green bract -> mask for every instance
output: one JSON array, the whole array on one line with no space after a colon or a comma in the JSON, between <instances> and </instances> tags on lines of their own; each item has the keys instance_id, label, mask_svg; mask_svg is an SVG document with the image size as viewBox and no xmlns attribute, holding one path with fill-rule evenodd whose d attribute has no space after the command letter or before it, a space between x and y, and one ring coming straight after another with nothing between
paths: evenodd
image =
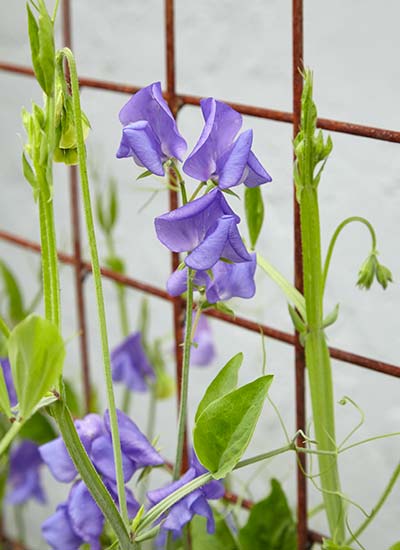
<instances>
[{"instance_id":1,"label":"green bract","mask_svg":"<svg viewBox=\"0 0 400 550\"><path fill-rule=\"evenodd\" d=\"M233 469L242 456L250 442L270 386L272 382L273 376L269 375L261 377L250 383L222 396L210 403L198 417L194 428L193 439L195 451L201 463L212 473L214 478L222 478Z\"/></svg>"},{"instance_id":2,"label":"green bract","mask_svg":"<svg viewBox=\"0 0 400 550\"><path fill-rule=\"evenodd\" d=\"M8 342L9 357L15 386L19 402L19 417L29 417L40 400L52 389L57 386L62 371L65 355L65 346L62 338L57 328L50 322L36 315L32 314L14 328Z\"/></svg>"}]
</instances>

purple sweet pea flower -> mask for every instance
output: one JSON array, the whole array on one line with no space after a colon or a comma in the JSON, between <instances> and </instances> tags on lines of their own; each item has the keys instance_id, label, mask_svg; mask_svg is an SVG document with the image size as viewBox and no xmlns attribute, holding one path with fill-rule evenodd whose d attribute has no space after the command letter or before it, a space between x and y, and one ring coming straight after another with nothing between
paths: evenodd
<instances>
[{"instance_id":1,"label":"purple sweet pea flower","mask_svg":"<svg viewBox=\"0 0 400 550\"><path fill-rule=\"evenodd\" d=\"M99 415L89 414L84 419L76 421L76 428L86 450L96 469L110 482L115 482L115 471L111 433L108 411L106 411L103 420ZM121 411L117 411L120 434L123 468L125 482L129 481L136 470L146 466L155 466L163 464L163 459L151 445L133 421ZM74 480L78 474L61 437L39 447L39 452L55 478L59 481L68 483Z\"/></svg>"},{"instance_id":2,"label":"purple sweet pea flower","mask_svg":"<svg viewBox=\"0 0 400 550\"><path fill-rule=\"evenodd\" d=\"M170 508L166 518L162 525L161 532L172 531L174 540L181 535L182 529L196 514L205 517L207 521L207 530L210 535L215 531L215 523L212 510L207 500L223 498L224 490L223 484L219 481L213 480L202 487L193 491ZM184 475L178 480L160 489L150 491L147 495L152 507L181 487L206 472L205 468L200 464L193 453L190 467Z\"/></svg>"},{"instance_id":3,"label":"purple sweet pea flower","mask_svg":"<svg viewBox=\"0 0 400 550\"><path fill-rule=\"evenodd\" d=\"M40 475L39 470L43 462L36 444L28 440L24 440L12 449L10 456L10 467L8 481L8 489L6 499L7 503L14 505L19 505L25 503L32 497L41 503L45 503L46 499L40 481Z\"/></svg>"},{"instance_id":4,"label":"purple sweet pea flower","mask_svg":"<svg viewBox=\"0 0 400 550\"><path fill-rule=\"evenodd\" d=\"M8 358L0 358L0 364L2 369L10 401L11 407L15 407L18 401L14 384L12 376L11 367Z\"/></svg>"},{"instance_id":5,"label":"purple sweet pea flower","mask_svg":"<svg viewBox=\"0 0 400 550\"><path fill-rule=\"evenodd\" d=\"M142 89L133 96L120 111L119 118L124 128L121 143L117 153L117 158L128 157L133 157L135 163L147 169L156 175L163 176L165 172L163 165L168 159L175 158L182 160L187 148L186 142L179 132L172 114L166 102L163 97L160 82L156 82Z\"/></svg>"},{"instance_id":6,"label":"purple sweet pea flower","mask_svg":"<svg viewBox=\"0 0 400 550\"><path fill-rule=\"evenodd\" d=\"M194 341L198 346L192 346L191 351L191 364L197 366L207 366L211 364L215 357L216 353L211 330L206 316L201 315L198 322L194 337ZM196 316L193 313L193 318Z\"/></svg>"},{"instance_id":7,"label":"purple sweet pea flower","mask_svg":"<svg viewBox=\"0 0 400 550\"><path fill-rule=\"evenodd\" d=\"M250 261L250 256L243 243L237 228L240 219L232 210L221 192L216 189L204 196L186 204L177 209L157 217L155 221L155 227L158 239L170 250L176 252L190 252L184 260L187 266L197 270L208 270L222 257L234 262L245 262Z\"/></svg>"},{"instance_id":8,"label":"purple sweet pea flower","mask_svg":"<svg viewBox=\"0 0 400 550\"><path fill-rule=\"evenodd\" d=\"M185 173L201 181L206 181L210 178L218 183L220 188L225 189L244 183L247 187L254 187L273 180L263 167L251 150L253 137L252 130L245 131L234 141L235 137L242 126L242 116L237 112L227 105L212 98L207 98L200 101L205 124L202 133L195 147L188 157L183 166Z\"/></svg>"},{"instance_id":9,"label":"purple sweet pea flower","mask_svg":"<svg viewBox=\"0 0 400 550\"><path fill-rule=\"evenodd\" d=\"M132 391L145 392L148 387L148 379L154 380L155 377L153 369L148 360L142 345L140 332L136 332L128 337L118 346L112 350L111 355L112 377L115 382L122 382Z\"/></svg>"},{"instance_id":10,"label":"purple sweet pea flower","mask_svg":"<svg viewBox=\"0 0 400 550\"><path fill-rule=\"evenodd\" d=\"M53 550L77 550L85 542L74 530L68 511L68 506L66 502L58 506L55 513L50 516L42 525L42 535L45 540ZM95 550L93 545L91 550Z\"/></svg>"},{"instance_id":11,"label":"purple sweet pea flower","mask_svg":"<svg viewBox=\"0 0 400 550\"><path fill-rule=\"evenodd\" d=\"M196 271L194 279L194 286L205 289L207 301L211 303L228 300L234 297L249 298L253 297L255 293L255 287L254 276L256 268L256 253L251 253L249 262L230 264L226 262L220 261L215 264L212 269L212 278L207 271ZM171 274L167 282L167 290L170 295L174 296L178 296L187 291L187 267L181 270L177 270Z\"/></svg>"}]
</instances>

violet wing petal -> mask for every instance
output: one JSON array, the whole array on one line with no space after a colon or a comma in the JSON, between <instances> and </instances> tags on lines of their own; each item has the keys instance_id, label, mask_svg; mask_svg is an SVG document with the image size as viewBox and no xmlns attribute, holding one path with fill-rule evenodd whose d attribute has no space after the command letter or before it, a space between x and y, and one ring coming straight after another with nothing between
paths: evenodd
<instances>
[{"instance_id":1,"label":"violet wing petal","mask_svg":"<svg viewBox=\"0 0 400 550\"><path fill-rule=\"evenodd\" d=\"M111 437L109 434L96 438L92 445L90 456L95 466L101 474L113 481L116 481L115 472L115 466L113 449ZM124 452L122 448L122 463L125 482L129 481L136 470L136 466Z\"/></svg>"},{"instance_id":2,"label":"violet wing petal","mask_svg":"<svg viewBox=\"0 0 400 550\"><path fill-rule=\"evenodd\" d=\"M52 515L43 523L41 528L43 537L52 549L53 550L77 550L81 545L84 542L73 529L69 517L66 503L65 503L58 506L56 512Z\"/></svg>"},{"instance_id":3,"label":"violet wing petal","mask_svg":"<svg viewBox=\"0 0 400 550\"><path fill-rule=\"evenodd\" d=\"M67 503L69 516L73 530L79 536L86 542L92 542L99 538L102 532L104 523L104 517L102 513L83 481L78 481L72 488L69 495Z\"/></svg>"},{"instance_id":4,"label":"violet wing petal","mask_svg":"<svg viewBox=\"0 0 400 550\"><path fill-rule=\"evenodd\" d=\"M117 152L117 158L133 157L137 165L147 168L151 172L162 177L165 173L163 163L167 158L162 154L160 143L157 137L154 133L150 125L145 121L141 121L127 125L123 128L120 146Z\"/></svg>"},{"instance_id":5,"label":"violet wing petal","mask_svg":"<svg viewBox=\"0 0 400 550\"><path fill-rule=\"evenodd\" d=\"M252 130L247 130L241 134L238 138L223 156L219 160L217 164L218 184L220 188L224 189L239 185L242 182L244 173L247 165L253 138Z\"/></svg>"},{"instance_id":6,"label":"violet wing petal","mask_svg":"<svg viewBox=\"0 0 400 550\"><path fill-rule=\"evenodd\" d=\"M271 182L272 178L264 168L259 161L252 151L250 151L248 159L247 167L245 172L245 176L243 181L246 186L251 187L255 187L265 183Z\"/></svg>"},{"instance_id":7,"label":"violet wing petal","mask_svg":"<svg viewBox=\"0 0 400 550\"><path fill-rule=\"evenodd\" d=\"M118 423L119 427L122 453L132 461L137 469L138 468L148 466L157 466L164 463L163 459L150 443L143 433L139 429L135 423L126 415L121 411L117 409ZM109 415L107 410L104 417L107 429L111 434Z\"/></svg>"},{"instance_id":8,"label":"violet wing petal","mask_svg":"<svg viewBox=\"0 0 400 550\"><path fill-rule=\"evenodd\" d=\"M233 297L250 298L254 296L255 292L255 288L254 275L256 267L256 259L255 254L251 254L251 261L234 264L228 264L224 262L218 262L213 268L213 278L207 287L206 292L207 300L211 303L228 300Z\"/></svg>"},{"instance_id":9,"label":"violet wing petal","mask_svg":"<svg viewBox=\"0 0 400 550\"><path fill-rule=\"evenodd\" d=\"M234 216L237 224L241 220L232 210L221 192L217 188L206 195L184 205L177 209L162 215L155 218L155 227L158 239L170 250L176 252L186 252L192 250L202 242L206 236L210 228L214 226L218 219L225 215L229 215Z\"/></svg>"},{"instance_id":10,"label":"violet wing petal","mask_svg":"<svg viewBox=\"0 0 400 550\"><path fill-rule=\"evenodd\" d=\"M74 480L77 475L77 471L69 455L65 445L61 438L58 438L40 446L39 449L40 454L43 460L49 468L52 474L57 481L68 483Z\"/></svg>"}]
</instances>

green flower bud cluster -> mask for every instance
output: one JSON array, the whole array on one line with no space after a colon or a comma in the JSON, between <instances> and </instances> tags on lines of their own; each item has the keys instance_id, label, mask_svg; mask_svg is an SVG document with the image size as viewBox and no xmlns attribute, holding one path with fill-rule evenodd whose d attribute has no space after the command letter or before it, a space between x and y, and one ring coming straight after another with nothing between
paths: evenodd
<instances>
[{"instance_id":1,"label":"green flower bud cluster","mask_svg":"<svg viewBox=\"0 0 400 550\"><path fill-rule=\"evenodd\" d=\"M46 181L46 171L44 167L48 165L48 147L46 117L44 111L36 104L32 102L32 113L29 113L24 107L22 110L22 119L24 127L26 131L28 140L24 147L24 152L22 156L23 174L33 189L35 200L37 199L40 188L45 188L41 184ZM49 199L52 191L48 189L48 197ZM28 162L28 156L31 162Z\"/></svg>"},{"instance_id":2,"label":"green flower bud cluster","mask_svg":"<svg viewBox=\"0 0 400 550\"><path fill-rule=\"evenodd\" d=\"M330 136L328 136L325 143L321 129L317 133L317 109L312 97L313 91L313 82L311 72L307 71L304 78L304 88L302 98L302 102L301 129L294 141L294 149L296 157L296 161L294 169L294 176L296 188L297 199L299 203L301 199L301 192L305 185L310 185L316 188L319 183L321 175L328 157L332 150L333 145ZM317 173L315 173L317 166L322 162Z\"/></svg>"},{"instance_id":3,"label":"green flower bud cluster","mask_svg":"<svg viewBox=\"0 0 400 550\"><path fill-rule=\"evenodd\" d=\"M360 288L369 289L375 279L385 290L390 282L393 282L392 274L389 269L378 261L377 256L377 251L373 250L369 255L362 265L359 271L357 284Z\"/></svg>"}]
</instances>

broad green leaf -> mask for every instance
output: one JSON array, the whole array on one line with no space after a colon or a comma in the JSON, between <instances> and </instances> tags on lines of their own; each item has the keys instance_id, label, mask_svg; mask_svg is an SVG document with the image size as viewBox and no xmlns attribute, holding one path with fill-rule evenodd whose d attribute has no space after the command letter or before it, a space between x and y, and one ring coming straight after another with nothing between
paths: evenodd
<instances>
[{"instance_id":1,"label":"broad green leaf","mask_svg":"<svg viewBox=\"0 0 400 550\"><path fill-rule=\"evenodd\" d=\"M57 434L48 418L41 412L37 412L28 420L24 424L19 433L20 437L31 440L40 445L48 442L56 438Z\"/></svg>"},{"instance_id":2,"label":"broad green leaf","mask_svg":"<svg viewBox=\"0 0 400 550\"><path fill-rule=\"evenodd\" d=\"M297 547L295 523L285 495L279 483L276 479L271 479L271 491L268 497L254 505L250 512L247 524L239 531L239 539L242 550L296 550Z\"/></svg>"},{"instance_id":3,"label":"broad green leaf","mask_svg":"<svg viewBox=\"0 0 400 550\"><path fill-rule=\"evenodd\" d=\"M225 518L214 510L215 524L215 533L211 535L207 533L206 518L195 515L190 524L191 540L192 550L238 550L238 547L234 537L226 522Z\"/></svg>"},{"instance_id":4,"label":"broad green leaf","mask_svg":"<svg viewBox=\"0 0 400 550\"><path fill-rule=\"evenodd\" d=\"M273 376L269 375L261 377L246 385L223 396L210 404L198 418L194 428L193 437L195 451L201 463L212 473L215 478L222 478L233 469L242 456L250 442L264 403L269 388L272 382Z\"/></svg>"},{"instance_id":5,"label":"broad green leaf","mask_svg":"<svg viewBox=\"0 0 400 550\"><path fill-rule=\"evenodd\" d=\"M15 327L10 336L8 344L10 362L19 403L19 415L28 418L35 407L48 391L55 387L62 372L65 355L65 346L61 336L56 326L50 322L36 315L32 314Z\"/></svg>"},{"instance_id":6,"label":"broad green leaf","mask_svg":"<svg viewBox=\"0 0 400 550\"><path fill-rule=\"evenodd\" d=\"M196 422L202 413L211 403L235 389L236 389L238 381L238 373L243 361L243 353L239 353L231 358L212 381L208 387L203 397L198 406L195 418Z\"/></svg>"},{"instance_id":7,"label":"broad green leaf","mask_svg":"<svg viewBox=\"0 0 400 550\"><path fill-rule=\"evenodd\" d=\"M8 307L7 318L13 323L19 323L25 316L25 312L22 294L17 280L15 276L12 272L2 260L0 260L0 274L3 284L4 293L8 301Z\"/></svg>"},{"instance_id":8,"label":"broad green leaf","mask_svg":"<svg viewBox=\"0 0 400 550\"><path fill-rule=\"evenodd\" d=\"M3 370L0 366L0 408L3 413L9 418L11 418L12 417L11 406L8 392L3 372Z\"/></svg>"},{"instance_id":9,"label":"broad green leaf","mask_svg":"<svg viewBox=\"0 0 400 550\"><path fill-rule=\"evenodd\" d=\"M251 248L254 250L257 241L263 224L264 216L264 207L262 195L260 187L258 186L253 188L247 187L245 189L245 211L250 240Z\"/></svg>"}]
</instances>

